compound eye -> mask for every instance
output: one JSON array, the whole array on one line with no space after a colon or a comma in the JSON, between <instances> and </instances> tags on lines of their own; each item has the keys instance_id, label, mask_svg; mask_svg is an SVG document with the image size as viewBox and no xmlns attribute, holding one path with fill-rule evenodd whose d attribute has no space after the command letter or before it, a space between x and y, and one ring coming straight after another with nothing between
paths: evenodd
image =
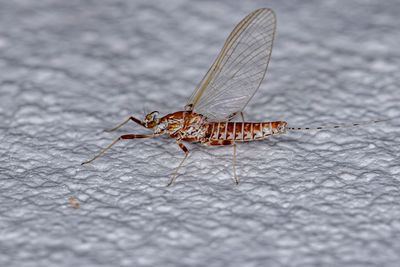
<instances>
[{"instance_id":1,"label":"compound eye","mask_svg":"<svg viewBox=\"0 0 400 267\"><path fill-rule=\"evenodd\" d=\"M150 113L149 116L149 120L154 120L155 118L159 113L158 111L154 111Z\"/></svg>"},{"instance_id":2,"label":"compound eye","mask_svg":"<svg viewBox=\"0 0 400 267\"><path fill-rule=\"evenodd\" d=\"M154 111L146 115L146 121L150 122L155 120L156 115L160 113L158 111Z\"/></svg>"}]
</instances>

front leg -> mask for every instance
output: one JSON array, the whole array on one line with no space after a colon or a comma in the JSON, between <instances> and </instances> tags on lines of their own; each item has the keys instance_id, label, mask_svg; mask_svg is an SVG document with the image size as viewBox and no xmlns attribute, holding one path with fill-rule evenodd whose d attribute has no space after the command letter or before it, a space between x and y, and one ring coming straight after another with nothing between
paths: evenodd
<instances>
[{"instance_id":1,"label":"front leg","mask_svg":"<svg viewBox=\"0 0 400 267\"><path fill-rule=\"evenodd\" d=\"M180 148L185 152L185 156L177 168L172 178L168 184L167 186L169 187L173 182L178 172L178 171L187 157L189 153L189 151L182 143L180 139L176 139L176 141Z\"/></svg>"},{"instance_id":2,"label":"front leg","mask_svg":"<svg viewBox=\"0 0 400 267\"><path fill-rule=\"evenodd\" d=\"M104 130L104 132L110 132L114 131L118 129L124 125L130 120L131 120L144 127L147 128L145 122L142 121L132 116L125 121L116 127L108 130Z\"/></svg>"},{"instance_id":3,"label":"front leg","mask_svg":"<svg viewBox=\"0 0 400 267\"><path fill-rule=\"evenodd\" d=\"M89 163L90 163L99 157L106 151L119 141L122 139L128 139L145 138L150 138L155 137L155 134L149 135L144 135L126 134L128 135L123 135L121 136L117 139L110 145L97 155L92 159L88 161L80 163L83 165Z\"/></svg>"}]
</instances>

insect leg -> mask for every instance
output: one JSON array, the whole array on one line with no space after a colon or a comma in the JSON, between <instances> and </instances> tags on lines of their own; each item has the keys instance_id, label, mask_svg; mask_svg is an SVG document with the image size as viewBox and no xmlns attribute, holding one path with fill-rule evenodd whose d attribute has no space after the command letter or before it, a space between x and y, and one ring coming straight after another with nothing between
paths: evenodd
<instances>
[{"instance_id":1,"label":"insect leg","mask_svg":"<svg viewBox=\"0 0 400 267\"><path fill-rule=\"evenodd\" d=\"M234 177L236 182L236 184L240 184L239 183L236 173L236 165L235 167L236 159L236 143L232 140L214 140L207 143L207 145L214 146L222 146L233 145L234 147L233 164Z\"/></svg>"},{"instance_id":2,"label":"insect leg","mask_svg":"<svg viewBox=\"0 0 400 267\"><path fill-rule=\"evenodd\" d=\"M124 139L128 139L145 138L151 138L155 136L156 135L140 135L128 134L126 135L122 135L106 148L92 159L88 161L84 162L81 163L81 165L85 164L90 163L99 157L106 151L119 141L119 140Z\"/></svg>"},{"instance_id":3,"label":"insect leg","mask_svg":"<svg viewBox=\"0 0 400 267\"><path fill-rule=\"evenodd\" d=\"M177 168L172 178L168 184L167 186L169 186L173 183L174 179L176 176L178 172L178 171L187 157L189 153L189 150L184 146L180 140L177 140L176 139L177 143L181 149L185 152L185 156Z\"/></svg>"},{"instance_id":4,"label":"insect leg","mask_svg":"<svg viewBox=\"0 0 400 267\"><path fill-rule=\"evenodd\" d=\"M110 132L114 131L118 129L124 125L130 120L131 120L139 124L144 127L146 127L144 122L140 121L140 120L135 118L132 116L125 121L116 127L108 130L104 130L104 132Z\"/></svg>"},{"instance_id":5,"label":"insect leg","mask_svg":"<svg viewBox=\"0 0 400 267\"><path fill-rule=\"evenodd\" d=\"M243 112L239 113L241 114L242 121L244 124L244 116Z\"/></svg>"},{"instance_id":6,"label":"insect leg","mask_svg":"<svg viewBox=\"0 0 400 267\"><path fill-rule=\"evenodd\" d=\"M234 148L233 162L233 166L234 176L237 186L239 183L238 179L237 177L235 164L236 160L236 143L233 144Z\"/></svg>"}]
</instances>

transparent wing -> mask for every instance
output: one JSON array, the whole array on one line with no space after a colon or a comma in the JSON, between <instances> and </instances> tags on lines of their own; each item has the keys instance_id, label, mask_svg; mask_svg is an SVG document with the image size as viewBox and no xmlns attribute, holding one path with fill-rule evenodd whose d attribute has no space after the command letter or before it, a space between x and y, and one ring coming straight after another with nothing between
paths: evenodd
<instances>
[{"instance_id":1,"label":"transparent wing","mask_svg":"<svg viewBox=\"0 0 400 267\"><path fill-rule=\"evenodd\" d=\"M276 16L272 9L265 8L254 11L244 18L234 29L226 41L220 53L189 99L186 109L192 110L205 116L211 121L225 121L231 119L243 110L259 87L265 75L269 62L272 49L276 25Z\"/></svg>"}]
</instances>

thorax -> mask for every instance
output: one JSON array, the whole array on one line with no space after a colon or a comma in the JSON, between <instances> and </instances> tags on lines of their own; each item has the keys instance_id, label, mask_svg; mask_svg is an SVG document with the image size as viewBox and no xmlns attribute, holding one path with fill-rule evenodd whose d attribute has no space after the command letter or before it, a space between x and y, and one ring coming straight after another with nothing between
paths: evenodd
<instances>
[{"instance_id":1,"label":"thorax","mask_svg":"<svg viewBox=\"0 0 400 267\"><path fill-rule=\"evenodd\" d=\"M206 135L210 124L205 117L199 114L194 113L185 111L177 111L179 112L172 113L165 116L160 119L160 123L156 127L155 132L167 134L175 138L177 137L183 140L190 141L201 141Z\"/></svg>"}]
</instances>

